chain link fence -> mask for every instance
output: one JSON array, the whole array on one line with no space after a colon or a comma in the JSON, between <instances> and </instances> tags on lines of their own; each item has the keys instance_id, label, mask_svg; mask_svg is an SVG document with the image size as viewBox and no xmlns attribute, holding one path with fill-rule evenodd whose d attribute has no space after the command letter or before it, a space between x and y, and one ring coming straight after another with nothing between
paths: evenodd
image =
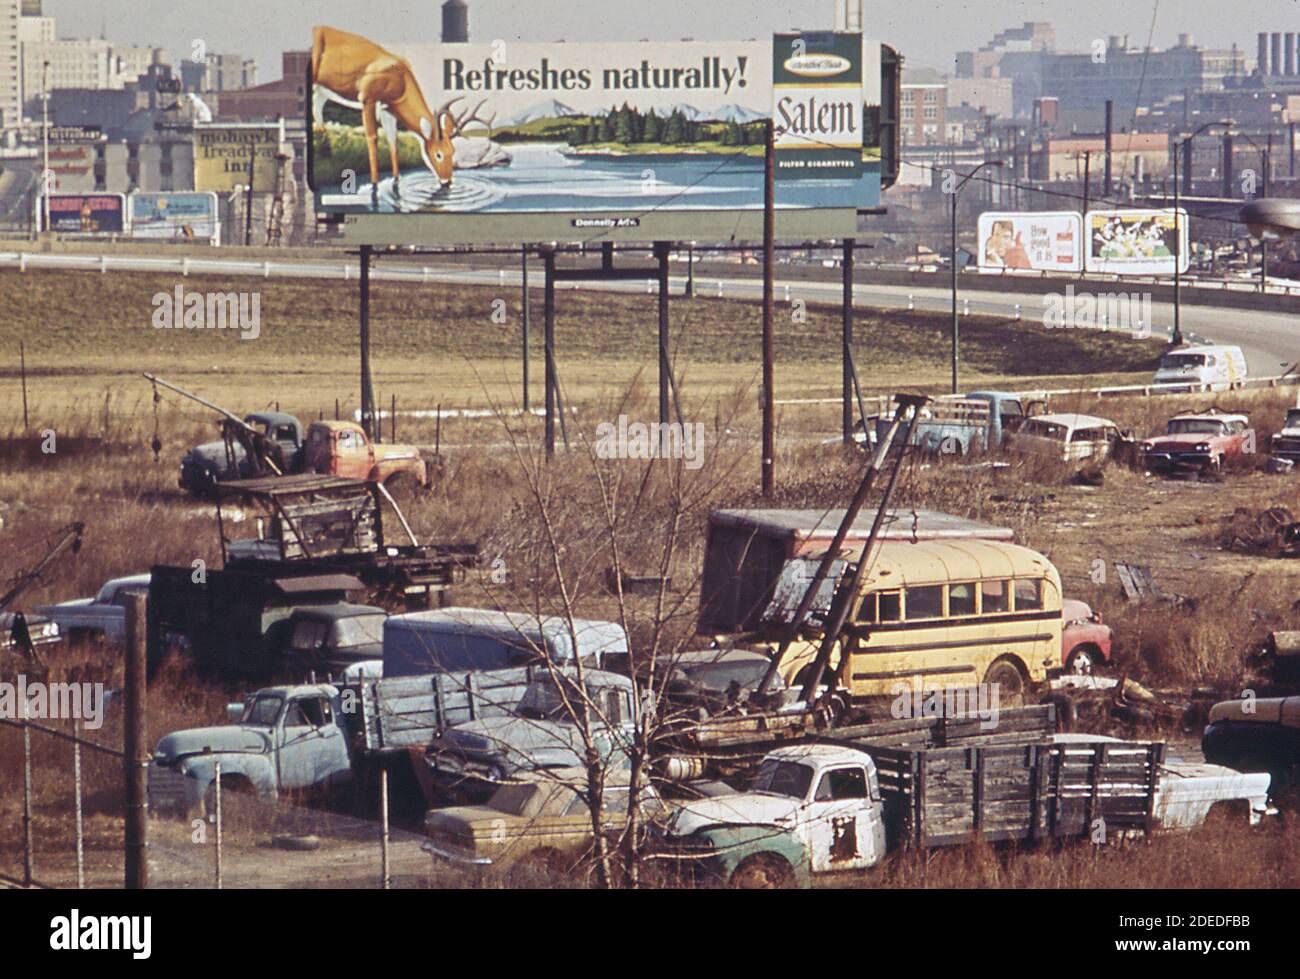
<instances>
[{"instance_id":1,"label":"chain link fence","mask_svg":"<svg viewBox=\"0 0 1300 979\"><path fill-rule=\"evenodd\" d=\"M395 824L384 825L386 777L339 789L324 800L267 799L230 787L214 792L198 807L174 806L175 794L151 765L147 855L150 888L418 888L482 883L456 870L438 867L422 848L425 838L419 830L425 804L403 784L394 787ZM109 715L102 729L90 733L72 722L0 719L0 751L7 791L0 793L0 882L15 886L55 888L113 888L123 886L126 800L120 713Z\"/></svg>"}]
</instances>

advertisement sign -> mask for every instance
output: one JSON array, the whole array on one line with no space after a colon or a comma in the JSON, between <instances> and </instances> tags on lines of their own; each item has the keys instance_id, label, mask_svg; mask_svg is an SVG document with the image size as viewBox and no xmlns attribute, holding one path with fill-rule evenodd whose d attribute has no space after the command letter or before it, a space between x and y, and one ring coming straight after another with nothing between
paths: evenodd
<instances>
[{"instance_id":1,"label":"advertisement sign","mask_svg":"<svg viewBox=\"0 0 1300 979\"><path fill-rule=\"evenodd\" d=\"M100 126L60 125L50 125L48 131L49 143L97 143L103 139L103 134Z\"/></svg>"},{"instance_id":2,"label":"advertisement sign","mask_svg":"<svg viewBox=\"0 0 1300 979\"><path fill-rule=\"evenodd\" d=\"M1188 230L1189 226L1187 212L1181 209L1176 222L1173 209L1132 210L1091 210L1086 216L1087 241L1086 266L1088 272L1137 275L1173 275L1175 254L1180 256L1180 272L1186 272L1189 264ZM1182 247L1176 248L1176 224Z\"/></svg>"},{"instance_id":3,"label":"advertisement sign","mask_svg":"<svg viewBox=\"0 0 1300 979\"><path fill-rule=\"evenodd\" d=\"M283 126L279 124L258 125L224 124L195 125L194 134L194 187L196 191L228 193L239 187L247 187L250 179L250 168L255 193L269 193L275 190L278 167L277 157L284 142Z\"/></svg>"},{"instance_id":4,"label":"advertisement sign","mask_svg":"<svg viewBox=\"0 0 1300 979\"><path fill-rule=\"evenodd\" d=\"M773 112L776 179L857 179L862 172L863 132L862 42L858 34L777 34L774 40L773 88L775 97Z\"/></svg>"},{"instance_id":5,"label":"advertisement sign","mask_svg":"<svg viewBox=\"0 0 1300 979\"><path fill-rule=\"evenodd\" d=\"M879 145L874 133L862 140L862 115L880 100L881 47L853 34L807 36L808 63L795 59L791 34L757 41L545 44L499 41L488 44L382 43L332 28L317 28L314 32L309 179L320 212L345 215L345 233L378 244L409 238L426 243L579 240L617 229L629 237L694 238L735 234L738 211L762 215L765 130L776 109L783 158L837 160L835 165L791 167L777 197L783 222L794 212L840 212L851 235L857 208L878 207L880 191ZM356 81L365 73L404 95L390 104L375 98L377 146L369 145L363 115L369 109ZM775 71L782 72L782 93L773 88ZM840 104L856 98L856 113ZM377 80L366 91L384 90Z\"/></svg>"},{"instance_id":6,"label":"advertisement sign","mask_svg":"<svg viewBox=\"0 0 1300 979\"><path fill-rule=\"evenodd\" d=\"M49 198L50 228L44 228L44 212L43 199L37 202L38 225L43 230L52 230L59 233L92 235L111 234L122 234L125 226L125 196L121 194L50 194Z\"/></svg>"},{"instance_id":7,"label":"advertisement sign","mask_svg":"<svg viewBox=\"0 0 1300 979\"><path fill-rule=\"evenodd\" d=\"M79 143L51 144L48 150L48 169L50 173L45 187L55 193L93 193L97 185L95 170L98 150L96 145L89 143Z\"/></svg>"},{"instance_id":8,"label":"advertisement sign","mask_svg":"<svg viewBox=\"0 0 1300 979\"><path fill-rule=\"evenodd\" d=\"M1083 270L1082 217L1076 212L1029 212L1013 213L986 212L980 216L978 227L978 265L980 269L1054 271L1075 272Z\"/></svg>"},{"instance_id":9,"label":"advertisement sign","mask_svg":"<svg viewBox=\"0 0 1300 979\"><path fill-rule=\"evenodd\" d=\"M191 193L185 192L149 193L135 192L128 197L128 207L130 235L139 238L209 241L216 241L218 237L218 199L216 193Z\"/></svg>"}]
</instances>

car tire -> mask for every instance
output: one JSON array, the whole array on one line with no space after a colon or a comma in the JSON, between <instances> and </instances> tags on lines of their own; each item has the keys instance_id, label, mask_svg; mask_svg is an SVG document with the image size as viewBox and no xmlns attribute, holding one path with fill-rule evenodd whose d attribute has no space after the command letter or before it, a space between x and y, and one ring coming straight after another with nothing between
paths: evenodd
<instances>
[{"instance_id":1,"label":"car tire","mask_svg":"<svg viewBox=\"0 0 1300 979\"><path fill-rule=\"evenodd\" d=\"M789 886L794 878L793 870L788 861L778 855L769 853L751 855L742 860L732 873L729 882L731 887L737 889L781 889Z\"/></svg>"},{"instance_id":2,"label":"car tire","mask_svg":"<svg viewBox=\"0 0 1300 979\"><path fill-rule=\"evenodd\" d=\"M1023 706L1025 702L1026 679L1020 668L1013 660L1004 658L996 661L986 671L983 681L986 685L998 684L999 702L1009 707Z\"/></svg>"},{"instance_id":3,"label":"car tire","mask_svg":"<svg viewBox=\"0 0 1300 979\"><path fill-rule=\"evenodd\" d=\"M1066 673L1084 675L1090 675L1100 666L1103 660L1099 650L1093 643L1081 643L1070 651L1065 662Z\"/></svg>"}]
</instances>

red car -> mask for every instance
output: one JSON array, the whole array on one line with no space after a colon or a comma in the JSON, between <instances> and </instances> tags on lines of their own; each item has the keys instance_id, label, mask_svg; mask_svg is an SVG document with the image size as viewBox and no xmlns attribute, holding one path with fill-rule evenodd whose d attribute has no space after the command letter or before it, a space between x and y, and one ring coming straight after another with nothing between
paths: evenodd
<instances>
[{"instance_id":1,"label":"red car","mask_svg":"<svg viewBox=\"0 0 1300 979\"><path fill-rule=\"evenodd\" d=\"M1138 447L1140 462L1147 469L1168 471L1183 470L1219 470L1226 461L1239 458L1245 453L1253 433L1249 431L1248 417L1243 414L1230 414L1211 409L1204 412L1178 415L1168 421L1165 434L1143 440Z\"/></svg>"},{"instance_id":2,"label":"red car","mask_svg":"<svg viewBox=\"0 0 1300 979\"><path fill-rule=\"evenodd\" d=\"M1061 604L1063 621L1062 644L1062 663L1068 673L1088 674L1102 664L1110 661L1113 636L1111 628L1103 623L1101 616L1093 611L1087 603L1072 599L1063 599Z\"/></svg>"}]
</instances>

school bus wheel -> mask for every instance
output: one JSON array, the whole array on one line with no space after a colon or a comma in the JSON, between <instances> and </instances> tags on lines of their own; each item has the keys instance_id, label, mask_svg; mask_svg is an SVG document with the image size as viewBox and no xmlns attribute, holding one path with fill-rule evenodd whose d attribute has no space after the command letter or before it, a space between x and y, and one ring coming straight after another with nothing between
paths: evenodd
<instances>
[{"instance_id":1,"label":"school bus wheel","mask_svg":"<svg viewBox=\"0 0 1300 979\"><path fill-rule=\"evenodd\" d=\"M991 686L996 685L1000 703L1007 706L1020 706L1024 704L1026 680L1017 662L1011 658L1002 658L990 665L984 677L984 684Z\"/></svg>"}]
</instances>

